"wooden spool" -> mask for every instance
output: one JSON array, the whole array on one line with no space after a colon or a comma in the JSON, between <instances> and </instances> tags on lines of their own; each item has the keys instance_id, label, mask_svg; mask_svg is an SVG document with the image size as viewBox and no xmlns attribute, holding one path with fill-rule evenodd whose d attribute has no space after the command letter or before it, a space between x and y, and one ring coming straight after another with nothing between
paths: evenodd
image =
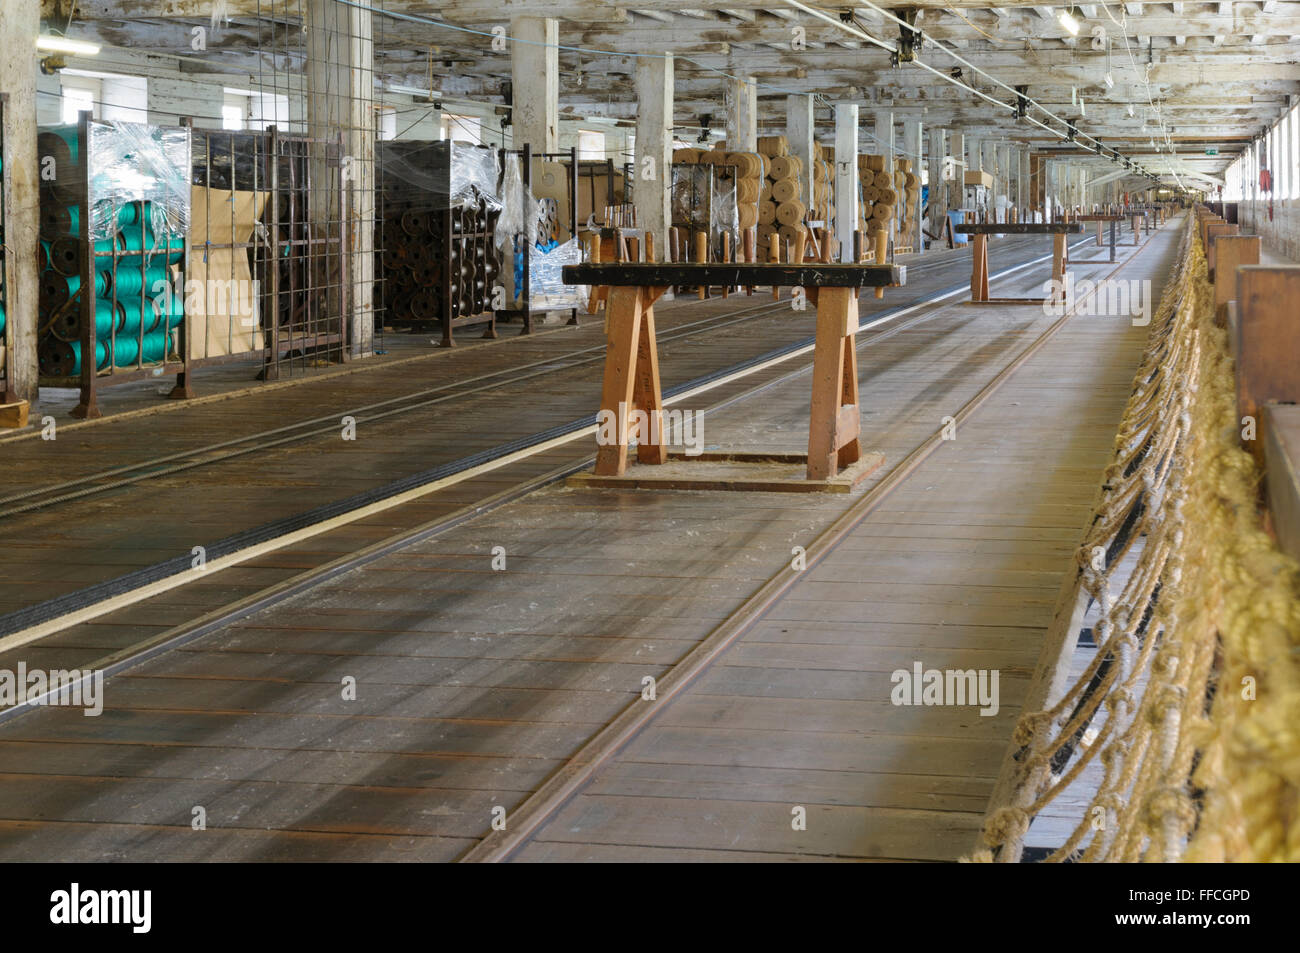
<instances>
[{"instance_id":1,"label":"wooden spool","mask_svg":"<svg viewBox=\"0 0 1300 953\"><path fill-rule=\"evenodd\" d=\"M779 178L772 184L772 199L778 203L786 203L798 199L800 191L796 180L789 178Z\"/></svg>"},{"instance_id":2,"label":"wooden spool","mask_svg":"<svg viewBox=\"0 0 1300 953\"><path fill-rule=\"evenodd\" d=\"M789 226L800 225L806 216L807 208L802 202L794 201L780 203L776 208L776 220L783 226Z\"/></svg>"}]
</instances>

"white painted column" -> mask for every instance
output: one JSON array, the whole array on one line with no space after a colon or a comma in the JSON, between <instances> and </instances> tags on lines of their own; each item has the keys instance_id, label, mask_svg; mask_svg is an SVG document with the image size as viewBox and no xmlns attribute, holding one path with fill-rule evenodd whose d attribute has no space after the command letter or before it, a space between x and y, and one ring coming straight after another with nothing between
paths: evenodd
<instances>
[{"instance_id":1,"label":"white painted column","mask_svg":"<svg viewBox=\"0 0 1300 953\"><path fill-rule=\"evenodd\" d=\"M668 229L671 223L670 199L674 98L674 57L670 54L661 57L643 57L636 59L635 84L638 107L636 127L634 177L634 197L641 227L653 236L656 258L661 261L667 260L668 244Z\"/></svg>"},{"instance_id":2,"label":"white painted column","mask_svg":"<svg viewBox=\"0 0 1300 953\"><path fill-rule=\"evenodd\" d=\"M944 223L948 207L947 185L943 178L946 151L945 130L938 128L930 128L928 133L927 167L930 231L937 237L931 241L941 241L944 234Z\"/></svg>"},{"instance_id":3,"label":"white painted column","mask_svg":"<svg viewBox=\"0 0 1300 953\"><path fill-rule=\"evenodd\" d=\"M311 216L321 222L339 222L352 255L345 275L351 286L347 300L352 330L350 352L353 357L371 356L373 348L374 310L373 306L375 197L375 116L373 108L373 42L370 10L332 0L309 0L306 6L307 58L307 113L309 136L328 140L341 135L343 156L341 189L338 196L325 189L313 190ZM330 292L329 307L332 312L343 307L343 297ZM332 181L323 164L317 183Z\"/></svg>"},{"instance_id":4,"label":"white painted column","mask_svg":"<svg viewBox=\"0 0 1300 953\"><path fill-rule=\"evenodd\" d=\"M0 47L10 52L0 59L0 88L10 95L4 114L4 141L11 191L8 197L5 260L7 320L11 325L14 351L5 355L7 379L18 397L29 401L34 411L38 394L38 368L37 349L39 278L37 267L39 216L39 164L36 145L37 128L36 79L39 71L35 43L39 28L40 4L34 2L0 3Z\"/></svg>"},{"instance_id":5,"label":"white painted column","mask_svg":"<svg viewBox=\"0 0 1300 953\"><path fill-rule=\"evenodd\" d=\"M966 147L966 168L970 171L984 171L982 143L980 139L972 136L968 136L965 143Z\"/></svg>"},{"instance_id":6,"label":"white painted column","mask_svg":"<svg viewBox=\"0 0 1300 953\"><path fill-rule=\"evenodd\" d=\"M806 94L788 94L787 99L787 114L786 133L791 153L799 158L803 164L804 173L801 180L802 200L811 210L814 206L814 174L812 158L814 147L814 111L813 96Z\"/></svg>"},{"instance_id":7,"label":"white painted column","mask_svg":"<svg viewBox=\"0 0 1300 953\"><path fill-rule=\"evenodd\" d=\"M516 17L511 19L511 45L513 104L511 120L514 148L521 148L526 142L533 153L558 152L559 106L558 21L552 18L534 17Z\"/></svg>"},{"instance_id":8,"label":"white painted column","mask_svg":"<svg viewBox=\"0 0 1300 953\"><path fill-rule=\"evenodd\" d=\"M757 148L757 84L752 76L727 80L727 106L728 110L727 131L727 146L729 151L753 152Z\"/></svg>"},{"instance_id":9,"label":"white painted column","mask_svg":"<svg viewBox=\"0 0 1300 953\"><path fill-rule=\"evenodd\" d=\"M835 179L836 233L839 244L839 261L850 263L853 259L854 236L857 226L859 210L858 171L857 167L858 145L858 106L854 104L835 104Z\"/></svg>"},{"instance_id":10,"label":"white painted column","mask_svg":"<svg viewBox=\"0 0 1300 953\"><path fill-rule=\"evenodd\" d=\"M949 185L948 208L953 209L959 209L963 207L964 201L964 174L967 167L966 158L966 137L964 132L954 130L950 134L948 153L953 158L955 167L954 174L954 179Z\"/></svg>"},{"instance_id":11,"label":"white painted column","mask_svg":"<svg viewBox=\"0 0 1300 953\"><path fill-rule=\"evenodd\" d=\"M919 120L911 119L904 121L902 154L911 160L914 174L919 178L923 164L922 125ZM913 221L910 235L903 236L904 243L910 244L918 254L924 247L921 218L922 202L921 192L918 184L915 200L909 212ZM900 202L906 202L906 190L900 190Z\"/></svg>"}]
</instances>

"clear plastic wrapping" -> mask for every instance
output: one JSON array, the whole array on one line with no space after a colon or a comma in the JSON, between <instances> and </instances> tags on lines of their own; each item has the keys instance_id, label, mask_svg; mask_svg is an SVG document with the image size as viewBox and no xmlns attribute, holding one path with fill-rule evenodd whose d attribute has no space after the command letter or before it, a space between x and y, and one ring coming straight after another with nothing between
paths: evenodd
<instances>
[{"instance_id":1,"label":"clear plastic wrapping","mask_svg":"<svg viewBox=\"0 0 1300 953\"><path fill-rule=\"evenodd\" d=\"M89 122L87 154L88 198L91 210L90 230L92 240L111 238L119 228L119 217L127 206L137 202L146 203L150 213L150 225L154 236L184 236L190 225L191 134L189 129L112 121L108 122Z\"/></svg>"},{"instance_id":2,"label":"clear plastic wrapping","mask_svg":"<svg viewBox=\"0 0 1300 953\"><path fill-rule=\"evenodd\" d=\"M581 264L584 260L584 251L577 239L571 239L546 251L534 246L530 251L530 290L532 311L586 306L591 291L588 286L568 285L562 281L562 268L566 265Z\"/></svg>"},{"instance_id":3,"label":"clear plastic wrapping","mask_svg":"<svg viewBox=\"0 0 1300 953\"><path fill-rule=\"evenodd\" d=\"M511 243L516 235L527 235L535 238L541 209L530 190L526 189L523 183L521 155L512 152L507 153L499 197L502 212L498 220L494 240L499 248Z\"/></svg>"},{"instance_id":4,"label":"clear plastic wrapping","mask_svg":"<svg viewBox=\"0 0 1300 953\"><path fill-rule=\"evenodd\" d=\"M722 234L727 233L731 235L730 247L733 251L738 248L740 232L736 178L732 175L720 176L715 170L712 199L710 205L710 234L711 242L716 243Z\"/></svg>"},{"instance_id":5,"label":"clear plastic wrapping","mask_svg":"<svg viewBox=\"0 0 1300 953\"><path fill-rule=\"evenodd\" d=\"M731 249L738 248L740 232L736 181L729 168L724 172L717 165L680 163L673 165L670 192L670 211L673 226L697 230L707 230L710 246L718 256L722 251L722 234L731 234Z\"/></svg>"},{"instance_id":6,"label":"clear plastic wrapping","mask_svg":"<svg viewBox=\"0 0 1300 953\"><path fill-rule=\"evenodd\" d=\"M500 170L496 149L457 142L400 140L379 142L378 169L381 188L392 196L400 195L406 199L418 195L425 196L423 204L417 199L417 206L428 210L477 206L483 198L491 208L501 208L501 200L498 185Z\"/></svg>"},{"instance_id":7,"label":"clear plastic wrapping","mask_svg":"<svg viewBox=\"0 0 1300 953\"><path fill-rule=\"evenodd\" d=\"M457 142L451 142L450 191L449 201L452 206L477 205L480 195L487 198L493 207L500 207L500 198L497 185L500 175L497 151L492 148Z\"/></svg>"}]
</instances>

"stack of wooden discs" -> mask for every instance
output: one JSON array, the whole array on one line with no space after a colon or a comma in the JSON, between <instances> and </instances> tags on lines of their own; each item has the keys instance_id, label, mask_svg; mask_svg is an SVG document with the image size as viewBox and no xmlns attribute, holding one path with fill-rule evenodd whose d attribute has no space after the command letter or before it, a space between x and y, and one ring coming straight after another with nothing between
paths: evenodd
<instances>
[{"instance_id":1,"label":"stack of wooden discs","mask_svg":"<svg viewBox=\"0 0 1300 953\"><path fill-rule=\"evenodd\" d=\"M813 171L814 181L814 207L812 218L823 222L826 228L833 230L835 210L834 203L833 149L825 146L815 145L816 154Z\"/></svg>"},{"instance_id":2,"label":"stack of wooden discs","mask_svg":"<svg viewBox=\"0 0 1300 953\"><path fill-rule=\"evenodd\" d=\"M789 154L788 143L784 136L769 136L758 138L758 151L767 158L767 175L760 195L758 236L760 249L770 248L771 236L776 233L793 247L799 245L806 236L804 223L808 213L807 205L802 201L801 176L804 170L802 160Z\"/></svg>"},{"instance_id":3,"label":"stack of wooden discs","mask_svg":"<svg viewBox=\"0 0 1300 953\"><path fill-rule=\"evenodd\" d=\"M913 172L911 159L897 158L896 163L895 180L896 190L904 199L900 232L902 237L901 244L910 245L915 229L915 218L921 185L919 176Z\"/></svg>"},{"instance_id":4,"label":"stack of wooden discs","mask_svg":"<svg viewBox=\"0 0 1300 953\"><path fill-rule=\"evenodd\" d=\"M865 233L875 242L875 234L887 233L889 224L894 216L899 196L892 177L885 169L886 156L865 154L858 157L859 180L861 189L861 200L859 208L859 229Z\"/></svg>"},{"instance_id":5,"label":"stack of wooden discs","mask_svg":"<svg viewBox=\"0 0 1300 953\"><path fill-rule=\"evenodd\" d=\"M766 170L766 160L757 152L725 152L726 165L735 166L739 225L742 231L753 228L759 224L759 206Z\"/></svg>"}]
</instances>

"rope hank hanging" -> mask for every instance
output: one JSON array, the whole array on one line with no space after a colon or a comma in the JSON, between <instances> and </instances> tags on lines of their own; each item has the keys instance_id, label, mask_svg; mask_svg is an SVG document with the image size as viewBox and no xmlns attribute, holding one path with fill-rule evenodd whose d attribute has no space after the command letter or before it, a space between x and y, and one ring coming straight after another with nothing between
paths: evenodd
<instances>
[{"instance_id":1,"label":"rope hank hanging","mask_svg":"<svg viewBox=\"0 0 1300 953\"><path fill-rule=\"evenodd\" d=\"M1251 455L1240 448L1233 370L1226 332L1213 324L1213 294L1195 222L1188 221L1178 266L1162 297L1098 496L1095 516L1076 554L1078 597L1061 615L1075 630L1088 619L1098 647L1088 666L1064 687L1049 694L1047 710L1023 713L1012 740L1018 749L1007 794L991 805L975 861L1019 862L1033 819L1052 805L1078 824L1045 861L1065 861L1300 861L1300 566L1279 551L1262 527L1257 502L1261 474Z\"/></svg>"}]
</instances>

